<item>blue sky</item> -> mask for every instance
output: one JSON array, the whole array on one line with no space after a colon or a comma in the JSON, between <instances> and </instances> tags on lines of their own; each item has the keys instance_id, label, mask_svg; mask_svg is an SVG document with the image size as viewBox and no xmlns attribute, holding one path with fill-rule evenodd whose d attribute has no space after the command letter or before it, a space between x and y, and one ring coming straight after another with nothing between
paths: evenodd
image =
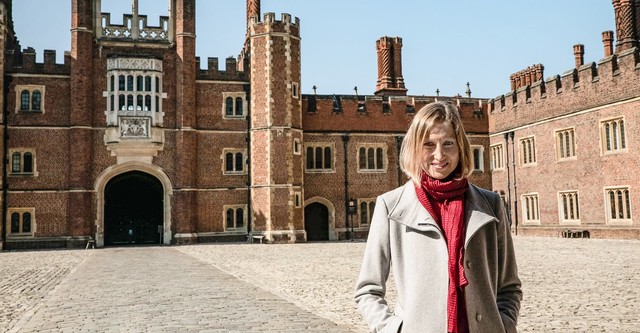
<instances>
[{"instance_id":1,"label":"blue sky","mask_svg":"<svg viewBox=\"0 0 640 333\"><path fill-rule=\"evenodd\" d=\"M602 31L615 29L611 0L548 0L526 1L502 0L398 0L394 1L372 0L261 0L262 12L288 13L301 19L302 55L302 93L311 93L314 84L319 94L353 94L356 85L360 94L373 94L377 77L377 64L375 41L381 36L398 36L403 38L403 74L409 95L435 95L436 88L443 95L465 94L466 82L470 82L473 97L492 98L510 91L509 77L512 73L541 62L545 67L545 78L565 72L574 66L572 46L578 43L585 44L585 62L596 62L603 58ZM36 49L38 61L42 61L43 49L55 49L60 63L63 52L70 49L70 20L71 0L14 0L13 16L17 34L23 48L30 46ZM196 52L206 67L206 57L218 57L223 70L225 57L238 55L244 41L246 1L242 0L197 0ZM139 0L140 14L147 14L151 24L158 25L157 16L167 14L167 0ZM102 0L102 11L112 13L112 23L122 23L122 13L130 13L131 0Z\"/></svg>"}]
</instances>

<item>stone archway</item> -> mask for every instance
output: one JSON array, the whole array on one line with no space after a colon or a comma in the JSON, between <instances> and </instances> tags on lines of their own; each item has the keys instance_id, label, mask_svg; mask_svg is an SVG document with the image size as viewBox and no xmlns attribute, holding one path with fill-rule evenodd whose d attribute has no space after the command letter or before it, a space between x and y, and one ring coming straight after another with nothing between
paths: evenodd
<instances>
[{"instance_id":1,"label":"stone archway","mask_svg":"<svg viewBox=\"0 0 640 333\"><path fill-rule=\"evenodd\" d=\"M110 179L105 188L104 197L104 245L162 244L163 217L163 187L158 179L146 173L138 171L128 171Z\"/></svg>"},{"instance_id":2,"label":"stone archway","mask_svg":"<svg viewBox=\"0 0 640 333\"><path fill-rule=\"evenodd\" d=\"M143 184L147 184L153 189L155 183L155 188L161 187L161 214L158 214L162 220L158 225L162 226L162 235L160 243L165 244L170 244L172 239L171 222L171 204L172 186L170 180L161 168L147 163L134 161L124 163L112 166L104 170L97 178L95 187L97 200L95 230L95 238L97 246L105 246L105 214L105 204L108 190L107 187L113 181L118 182L118 179L127 181L133 179L126 175L138 174L138 183Z\"/></svg>"},{"instance_id":3,"label":"stone archway","mask_svg":"<svg viewBox=\"0 0 640 333\"><path fill-rule=\"evenodd\" d=\"M325 228L324 229L328 235L319 237L318 238L329 240L337 240L337 234L335 230L335 209L331 201L321 197L315 197L305 200L305 206L304 210L305 218L305 230L307 234L307 240L321 240L309 235L309 231L314 231L315 227ZM318 221L314 221L315 218Z\"/></svg>"}]
</instances>

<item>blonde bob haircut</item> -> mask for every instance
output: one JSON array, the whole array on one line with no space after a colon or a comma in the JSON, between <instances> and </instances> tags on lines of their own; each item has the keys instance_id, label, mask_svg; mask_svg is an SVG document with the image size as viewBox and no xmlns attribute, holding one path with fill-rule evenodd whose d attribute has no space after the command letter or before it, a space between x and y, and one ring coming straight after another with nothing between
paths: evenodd
<instances>
[{"instance_id":1,"label":"blonde bob haircut","mask_svg":"<svg viewBox=\"0 0 640 333\"><path fill-rule=\"evenodd\" d=\"M437 124L450 124L453 128L456 136L456 140L459 150L459 164L454 172L454 177L457 179L467 178L473 171L473 164L470 145L467 137L464 131L462 122L460 118L458 110L453 104L440 102L435 102L426 105L417 112L413 119L403 140L400 153L400 167L405 174L416 184L420 184L421 176L424 171L422 165L423 149L423 145L428 136L431 129Z\"/></svg>"}]
</instances>

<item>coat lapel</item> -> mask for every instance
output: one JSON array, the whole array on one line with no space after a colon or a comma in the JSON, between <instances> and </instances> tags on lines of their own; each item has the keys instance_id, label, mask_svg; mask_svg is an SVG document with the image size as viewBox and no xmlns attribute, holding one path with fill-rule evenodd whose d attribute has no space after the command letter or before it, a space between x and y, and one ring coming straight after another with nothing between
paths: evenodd
<instances>
[{"instance_id":1,"label":"coat lapel","mask_svg":"<svg viewBox=\"0 0 640 333\"><path fill-rule=\"evenodd\" d=\"M410 228L425 232L430 231L436 231L443 234L436 222L419 201L415 192L415 188L413 183L409 180L403 187L394 206L390 210L388 217L389 219L402 224ZM492 209L478 189L474 186L470 185L468 190L465 194L465 220L466 226L465 247L473 235L483 226L492 221L497 222Z\"/></svg>"}]
</instances>

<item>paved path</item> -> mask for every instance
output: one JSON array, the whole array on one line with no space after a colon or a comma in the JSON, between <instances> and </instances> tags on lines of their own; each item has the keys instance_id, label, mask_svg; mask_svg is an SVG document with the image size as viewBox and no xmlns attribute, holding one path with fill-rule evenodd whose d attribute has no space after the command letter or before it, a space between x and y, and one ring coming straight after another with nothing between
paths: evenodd
<instances>
[{"instance_id":1,"label":"paved path","mask_svg":"<svg viewBox=\"0 0 640 333\"><path fill-rule=\"evenodd\" d=\"M31 310L12 329L18 332L274 332L351 332L349 328L340 326L326 319L313 314L269 292L234 277L171 247L143 247L139 248L113 248L94 251L48 295L46 299Z\"/></svg>"},{"instance_id":2,"label":"paved path","mask_svg":"<svg viewBox=\"0 0 640 333\"><path fill-rule=\"evenodd\" d=\"M168 247L114 248L74 251L0 252L0 332L190 332L367 332L351 298L364 249L364 242L331 242L282 245L238 244L220 244ZM518 328L520 332L611 332L640 333L640 241L515 237L515 243L524 295ZM391 282L387 299L393 304L396 293Z\"/></svg>"}]
</instances>

